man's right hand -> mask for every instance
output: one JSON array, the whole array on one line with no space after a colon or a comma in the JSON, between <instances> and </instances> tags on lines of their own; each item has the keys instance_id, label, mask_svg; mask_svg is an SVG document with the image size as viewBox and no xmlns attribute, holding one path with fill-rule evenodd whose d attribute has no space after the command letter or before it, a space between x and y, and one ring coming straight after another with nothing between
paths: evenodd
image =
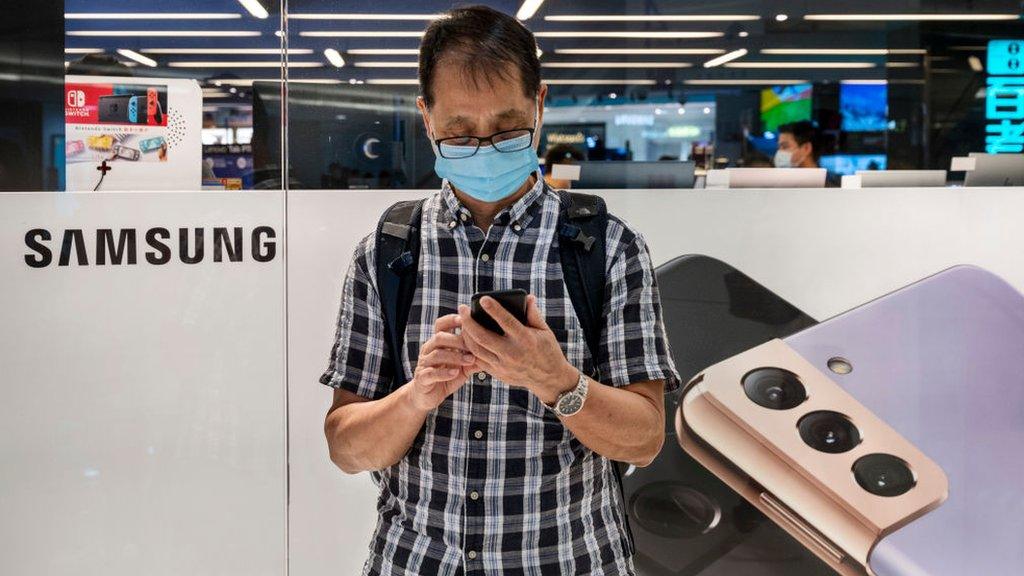
<instances>
[{"instance_id":1,"label":"man's right hand","mask_svg":"<svg viewBox=\"0 0 1024 576\"><path fill-rule=\"evenodd\" d=\"M461 326L461 319L458 314L450 314L439 318L434 322L435 333L421 348L413 378L408 384L410 388L409 398L414 407L419 411L428 412L440 405L447 397L459 389L470 377L475 358L468 350L461 334L454 334L455 329Z\"/></svg>"}]
</instances>

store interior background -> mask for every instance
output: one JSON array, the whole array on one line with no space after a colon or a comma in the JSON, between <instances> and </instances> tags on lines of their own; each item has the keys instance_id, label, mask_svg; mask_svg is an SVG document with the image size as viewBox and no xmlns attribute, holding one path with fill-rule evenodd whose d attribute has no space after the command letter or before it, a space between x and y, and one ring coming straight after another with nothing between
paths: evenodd
<instances>
[{"instance_id":1,"label":"store interior background","mask_svg":"<svg viewBox=\"0 0 1024 576\"><path fill-rule=\"evenodd\" d=\"M537 35L544 77L550 88L540 154L551 143L568 143L588 160L695 160L699 167L765 166L775 150L779 122L806 119L816 122L822 135L822 165L838 175L869 168L948 168L952 157L985 150L985 45L991 39L1016 37L1021 32L1019 3L1003 0L960 2L932 0L858 3L852 20L848 3L791 1L686 2L601 0L584 2L546 1L525 22ZM220 177L233 178L241 188L283 188L282 167L288 165L290 189L435 188L432 153L414 105L418 35L433 15L451 6L451 2L395 1L372 13L365 2L325 0L173 0L146 6L122 0L50 0L28 3L5 18L0 77L0 160L4 174L0 187L10 190L64 190L61 88L63 69L91 53L110 54L133 76L195 78L203 87L203 153ZM282 139L282 46L287 40L288 112L287 148ZM484 2L512 14L520 8L518 0ZM708 62L742 49L745 55L710 68Z\"/></svg>"}]
</instances>

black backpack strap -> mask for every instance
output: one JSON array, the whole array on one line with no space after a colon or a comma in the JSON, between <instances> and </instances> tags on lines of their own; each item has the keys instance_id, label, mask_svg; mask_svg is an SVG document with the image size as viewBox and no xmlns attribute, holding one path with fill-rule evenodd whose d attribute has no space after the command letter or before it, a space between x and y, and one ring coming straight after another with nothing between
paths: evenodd
<instances>
[{"instance_id":1,"label":"black backpack strap","mask_svg":"<svg viewBox=\"0 0 1024 576\"><path fill-rule=\"evenodd\" d=\"M400 201L387 209L381 217L376 231L375 248L376 259L375 274L385 327L385 334L388 350L393 366L392 390L406 383L411 376L405 374L402 358L402 352L405 330L415 288L420 239L420 224L423 200Z\"/></svg>"},{"instance_id":2,"label":"black backpack strap","mask_svg":"<svg viewBox=\"0 0 1024 576\"><path fill-rule=\"evenodd\" d=\"M580 321L591 356L596 362L603 321L604 288L606 279L606 263L605 236L608 220L607 210L604 200L598 196L559 190L561 205L557 226L558 230L560 255L564 278L573 307Z\"/></svg>"}]
</instances>

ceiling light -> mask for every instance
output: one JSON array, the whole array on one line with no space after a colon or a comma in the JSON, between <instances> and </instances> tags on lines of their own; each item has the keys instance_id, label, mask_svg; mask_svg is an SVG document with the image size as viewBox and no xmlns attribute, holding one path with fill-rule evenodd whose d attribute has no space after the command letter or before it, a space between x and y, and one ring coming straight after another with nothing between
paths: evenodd
<instances>
[{"instance_id":1,"label":"ceiling light","mask_svg":"<svg viewBox=\"0 0 1024 576\"><path fill-rule=\"evenodd\" d=\"M119 31L90 30L86 31L67 31L66 36L83 37L251 37L260 36L262 32L254 31L200 31L194 30L182 31L160 30L127 30Z\"/></svg>"},{"instance_id":2,"label":"ceiling light","mask_svg":"<svg viewBox=\"0 0 1024 576\"><path fill-rule=\"evenodd\" d=\"M808 80L799 80L785 79L787 80L771 79L690 79L683 82L691 85L705 85L709 86L720 85L724 86L741 85L792 85L808 83Z\"/></svg>"},{"instance_id":3,"label":"ceiling light","mask_svg":"<svg viewBox=\"0 0 1024 576\"><path fill-rule=\"evenodd\" d=\"M366 82L367 84L390 85L418 85L418 79L367 79Z\"/></svg>"},{"instance_id":4,"label":"ceiling light","mask_svg":"<svg viewBox=\"0 0 1024 576\"><path fill-rule=\"evenodd\" d=\"M277 55L282 52L279 48L269 48L265 49L253 48L147 48L145 49L140 49L140 52L150 54L181 55ZM289 48L287 51L289 55L306 55L314 53L312 49L295 49Z\"/></svg>"},{"instance_id":5,"label":"ceiling light","mask_svg":"<svg viewBox=\"0 0 1024 576\"><path fill-rule=\"evenodd\" d=\"M615 92L612 92L608 94L611 99L615 99L617 98L617 94Z\"/></svg>"},{"instance_id":6,"label":"ceiling light","mask_svg":"<svg viewBox=\"0 0 1024 576\"><path fill-rule=\"evenodd\" d=\"M557 54L586 55L713 55L722 54L726 51L721 49L697 48L586 48L570 49L565 48L553 50Z\"/></svg>"},{"instance_id":7,"label":"ceiling light","mask_svg":"<svg viewBox=\"0 0 1024 576\"><path fill-rule=\"evenodd\" d=\"M260 19L266 19L269 15L266 9L259 0L239 0L239 3L254 17Z\"/></svg>"},{"instance_id":8,"label":"ceiling light","mask_svg":"<svg viewBox=\"0 0 1024 576\"><path fill-rule=\"evenodd\" d=\"M105 51L103 49L95 48L65 48L65 54L85 54L102 53Z\"/></svg>"},{"instance_id":9,"label":"ceiling light","mask_svg":"<svg viewBox=\"0 0 1024 576\"><path fill-rule=\"evenodd\" d=\"M380 68L418 68L418 62L390 61L361 61L359 62L354 62L353 66L357 67Z\"/></svg>"},{"instance_id":10,"label":"ceiling light","mask_svg":"<svg viewBox=\"0 0 1024 576\"><path fill-rule=\"evenodd\" d=\"M395 37L418 38L423 36L424 31L305 31L298 34L303 37L320 37L324 38L339 37L353 38L354 37Z\"/></svg>"},{"instance_id":11,"label":"ceiling light","mask_svg":"<svg viewBox=\"0 0 1024 576\"><path fill-rule=\"evenodd\" d=\"M778 55L853 55L882 56L900 54L925 54L928 52L924 49L896 49L850 48L767 48L759 51L763 54Z\"/></svg>"},{"instance_id":12,"label":"ceiling light","mask_svg":"<svg viewBox=\"0 0 1024 576\"><path fill-rule=\"evenodd\" d=\"M854 79L852 80L843 80L839 83L844 84L867 85L883 85L887 84L887 81L883 79Z\"/></svg>"},{"instance_id":13,"label":"ceiling light","mask_svg":"<svg viewBox=\"0 0 1024 576\"><path fill-rule=\"evenodd\" d=\"M899 62L888 62L884 65L888 68L915 68L920 66L920 64L916 62L907 62L901 61Z\"/></svg>"},{"instance_id":14,"label":"ceiling light","mask_svg":"<svg viewBox=\"0 0 1024 576\"><path fill-rule=\"evenodd\" d=\"M749 36L749 32L744 30L739 32L738 35L741 38L745 38Z\"/></svg>"},{"instance_id":15,"label":"ceiling light","mask_svg":"<svg viewBox=\"0 0 1024 576\"><path fill-rule=\"evenodd\" d=\"M324 50L324 55L329 62L335 67L340 68L345 65L345 61L341 54L337 50L333 48L328 48Z\"/></svg>"},{"instance_id":16,"label":"ceiling light","mask_svg":"<svg viewBox=\"0 0 1024 576\"><path fill-rule=\"evenodd\" d=\"M413 20L434 20L442 16L441 14L411 14L389 13L384 14L364 13L295 13L289 12L288 19L307 20L389 20L395 21L398 20L406 21Z\"/></svg>"},{"instance_id":17,"label":"ceiling light","mask_svg":"<svg viewBox=\"0 0 1024 576\"><path fill-rule=\"evenodd\" d=\"M664 31L644 32L622 31L609 31L605 32L591 31L541 31L533 33L536 37L553 38L628 38L651 39L696 39L717 38L725 36L722 32Z\"/></svg>"},{"instance_id":18,"label":"ceiling light","mask_svg":"<svg viewBox=\"0 0 1024 576\"><path fill-rule=\"evenodd\" d=\"M550 85L655 85L657 81L646 79L550 79L543 81Z\"/></svg>"},{"instance_id":19,"label":"ceiling light","mask_svg":"<svg viewBox=\"0 0 1024 576\"><path fill-rule=\"evenodd\" d=\"M783 13L784 14L778 14L775 16L775 20L779 22L783 22L787 20L788 20L788 15Z\"/></svg>"},{"instance_id":20,"label":"ceiling light","mask_svg":"<svg viewBox=\"0 0 1024 576\"><path fill-rule=\"evenodd\" d=\"M677 22L682 21L705 22L727 21L725 22L760 20L759 15L669 15L647 14L645 15L553 15L545 16L543 20L550 21L575 22L629 22L666 21Z\"/></svg>"},{"instance_id":21,"label":"ceiling light","mask_svg":"<svg viewBox=\"0 0 1024 576\"><path fill-rule=\"evenodd\" d=\"M516 14L516 18L520 20L526 20L534 16L534 15L543 3L544 0L524 0Z\"/></svg>"},{"instance_id":22,"label":"ceiling light","mask_svg":"<svg viewBox=\"0 0 1024 576\"><path fill-rule=\"evenodd\" d=\"M711 110L710 107L706 107L704 108L703 109L703 113L706 114L710 114Z\"/></svg>"},{"instance_id":23,"label":"ceiling light","mask_svg":"<svg viewBox=\"0 0 1024 576\"><path fill-rule=\"evenodd\" d=\"M385 49L354 49L346 50L347 53L351 55L418 55L419 51L418 49L397 49L387 48Z\"/></svg>"},{"instance_id":24,"label":"ceiling light","mask_svg":"<svg viewBox=\"0 0 1024 576\"><path fill-rule=\"evenodd\" d=\"M257 78L255 79L222 79L218 80L222 85L250 87L255 82L260 82L281 83L281 78ZM288 82L292 84L298 83L301 84L341 84L342 81L335 79L289 79Z\"/></svg>"},{"instance_id":25,"label":"ceiling light","mask_svg":"<svg viewBox=\"0 0 1024 576\"><path fill-rule=\"evenodd\" d=\"M156 61L130 49L117 49L117 53L138 63L151 67L156 67L157 63Z\"/></svg>"},{"instance_id":26,"label":"ceiling light","mask_svg":"<svg viewBox=\"0 0 1024 576\"><path fill-rule=\"evenodd\" d=\"M536 49L536 56L539 60L541 58L543 54L543 50L538 47Z\"/></svg>"},{"instance_id":27,"label":"ceiling light","mask_svg":"<svg viewBox=\"0 0 1024 576\"><path fill-rule=\"evenodd\" d=\"M235 60L233 61L180 61L168 63L168 66L174 68L274 68L282 66L282 62L277 60L273 61L253 61ZM316 68L323 67L323 64L319 62L288 62L288 68Z\"/></svg>"},{"instance_id":28,"label":"ceiling light","mask_svg":"<svg viewBox=\"0 0 1024 576\"><path fill-rule=\"evenodd\" d=\"M984 72L984 67L980 59L976 55L972 55L968 57L968 61L969 65L974 72Z\"/></svg>"},{"instance_id":29,"label":"ceiling light","mask_svg":"<svg viewBox=\"0 0 1024 576\"><path fill-rule=\"evenodd\" d=\"M111 19L134 20L159 20L182 19L221 20L228 19L238 19L243 16L238 13L65 13L65 20L88 20Z\"/></svg>"},{"instance_id":30,"label":"ceiling light","mask_svg":"<svg viewBox=\"0 0 1024 576\"><path fill-rule=\"evenodd\" d=\"M866 62L735 62L724 65L727 67L734 68L767 69L785 68L793 69L800 68L845 69L853 69L872 68L876 66L874 63Z\"/></svg>"},{"instance_id":31,"label":"ceiling light","mask_svg":"<svg viewBox=\"0 0 1024 576\"><path fill-rule=\"evenodd\" d=\"M677 110L677 114L680 115L684 115L686 111L684 107L680 106Z\"/></svg>"},{"instance_id":32,"label":"ceiling light","mask_svg":"<svg viewBox=\"0 0 1024 576\"><path fill-rule=\"evenodd\" d=\"M542 65L547 68L635 68L639 69L646 68L684 68L691 67L693 64L685 62L546 62Z\"/></svg>"},{"instance_id":33,"label":"ceiling light","mask_svg":"<svg viewBox=\"0 0 1024 576\"><path fill-rule=\"evenodd\" d=\"M737 49L716 58L709 60L702 65L706 68L715 67L747 55L748 51L747 49Z\"/></svg>"},{"instance_id":34,"label":"ceiling light","mask_svg":"<svg viewBox=\"0 0 1024 576\"><path fill-rule=\"evenodd\" d=\"M1013 20L1017 20L1021 17L1017 14L973 14L969 13L959 14L950 14L945 14L811 14L803 16L807 20L832 21L944 21Z\"/></svg>"}]
</instances>

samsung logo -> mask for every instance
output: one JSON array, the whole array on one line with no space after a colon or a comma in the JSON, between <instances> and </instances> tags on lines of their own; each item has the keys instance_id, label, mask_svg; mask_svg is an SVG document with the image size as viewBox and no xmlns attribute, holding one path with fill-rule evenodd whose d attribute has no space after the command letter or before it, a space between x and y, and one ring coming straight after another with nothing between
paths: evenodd
<instances>
[{"instance_id":1,"label":"samsung logo","mask_svg":"<svg viewBox=\"0 0 1024 576\"><path fill-rule=\"evenodd\" d=\"M258 226L246 234L243 227L179 228L174 233L168 228L157 227L141 230L130 228L104 228L88 231L81 229L68 229L55 233L43 228L30 229L25 235L25 244L29 251L23 256L27 265L34 268L44 268L50 266L90 265L103 266L136 265L141 261L153 265L164 265L176 260L186 264L197 264L209 258L214 262L242 262L248 257L257 262L270 262L276 255L276 232L271 226Z\"/></svg>"}]
</instances>

